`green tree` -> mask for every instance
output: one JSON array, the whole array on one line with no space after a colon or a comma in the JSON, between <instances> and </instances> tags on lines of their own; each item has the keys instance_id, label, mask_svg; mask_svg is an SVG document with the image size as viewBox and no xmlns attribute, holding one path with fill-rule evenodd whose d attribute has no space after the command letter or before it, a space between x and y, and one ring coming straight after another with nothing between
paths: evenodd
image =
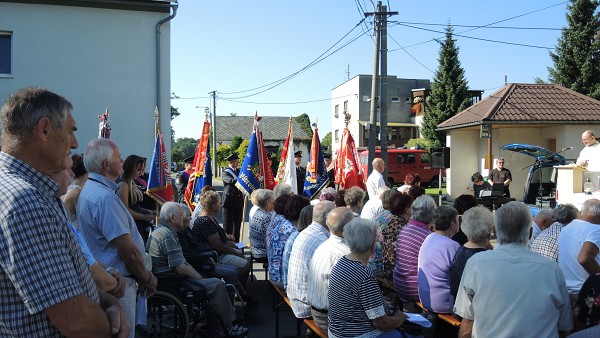
<instances>
[{"instance_id":1,"label":"green tree","mask_svg":"<svg viewBox=\"0 0 600 338\"><path fill-rule=\"evenodd\" d=\"M171 153L171 161L174 162L182 162L184 159L183 151L181 149L177 148L172 148Z\"/></svg>"},{"instance_id":2,"label":"green tree","mask_svg":"<svg viewBox=\"0 0 600 338\"><path fill-rule=\"evenodd\" d=\"M195 154L196 148L198 144L198 139L189 138L180 138L176 140L173 144L172 149L172 157L174 152L177 156L181 156L181 161L186 158L190 156L194 156Z\"/></svg>"},{"instance_id":3,"label":"green tree","mask_svg":"<svg viewBox=\"0 0 600 338\"><path fill-rule=\"evenodd\" d=\"M329 147L331 145L332 141L332 133L330 132L328 132L323 138L321 141L321 145L324 147Z\"/></svg>"},{"instance_id":4,"label":"green tree","mask_svg":"<svg viewBox=\"0 0 600 338\"><path fill-rule=\"evenodd\" d=\"M172 122L174 118L179 116L180 115L180 111L179 113L178 108L171 106L170 109L171 107L170 118ZM171 144L174 144L175 140L175 132L171 123L171 128L170 126L171 132Z\"/></svg>"},{"instance_id":5,"label":"green tree","mask_svg":"<svg viewBox=\"0 0 600 338\"><path fill-rule=\"evenodd\" d=\"M249 140L243 140L237 149L237 151L238 155L241 160L240 165L241 167L241 162L242 162L245 156L250 143Z\"/></svg>"},{"instance_id":6,"label":"green tree","mask_svg":"<svg viewBox=\"0 0 600 338\"><path fill-rule=\"evenodd\" d=\"M423 136L430 141L432 146L445 146L445 132L440 132L436 131L437 125L467 108L472 104L464 71L461 66L458 55L459 49L453 37L453 29L449 24L446 30L446 36L445 41L441 42L441 48L439 54L439 65L431 86L431 93L427 100L426 110L423 118L423 122L421 130Z\"/></svg>"},{"instance_id":7,"label":"green tree","mask_svg":"<svg viewBox=\"0 0 600 338\"><path fill-rule=\"evenodd\" d=\"M221 167L225 167L229 164L228 163L226 159L231 153L231 149L230 145L222 144L218 146L217 151L217 161L216 159L217 164Z\"/></svg>"},{"instance_id":8,"label":"green tree","mask_svg":"<svg viewBox=\"0 0 600 338\"><path fill-rule=\"evenodd\" d=\"M411 139L407 142L405 146L408 148L417 147L417 146L421 148L422 149L429 151L430 147L431 149L431 144L427 139L423 138L418 138L416 139Z\"/></svg>"},{"instance_id":9,"label":"green tree","mask_svg":"<svg viewBox=\"0 0 600 338\"><path fill-rule=\"evenodd\" d=\"M237 136L237 135L233 137L231 144L231 148L234 149L238 149L243 140L244 139L240 136Z\"/></svg>"},{"instance_id":10,"label":"green tree","mask_svg":"<svg viewBox=\"0 0 600 338\"><path fill-rule=\"evenodd\" d=\"M303 113L295 118L296 121L305 132L312 138L313 134L313 131L311 126L310 117L305 113Z\"/></svg>"},{"instance_id":11,"label":"green tree","mask_svg":"<svg viewBox=\"0 0 600 338\"><path fill-rule=\"evenodd\" d=\"M600 39L596 35L600 30L600 14L598 10L599 2L595 0L571 0L571 4L567 5L567 16L568 27L563 28L555 52L549 52L555 67L548 67L550 82L566 87L596 99L600 99Z\"/></svg>"}]
</instances>

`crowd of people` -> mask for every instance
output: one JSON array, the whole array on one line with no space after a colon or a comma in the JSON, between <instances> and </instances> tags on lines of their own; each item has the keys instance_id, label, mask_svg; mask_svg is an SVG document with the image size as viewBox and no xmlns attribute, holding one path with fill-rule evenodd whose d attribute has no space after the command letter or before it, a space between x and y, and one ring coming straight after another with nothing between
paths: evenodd
<instances>
[{"instance_id":1,"label":"crowd of people","mask_svg":"<svg viewBox=\"0 0 600 338\"><path fill-rule=\"evenodd\" d=\"M383 183L384 160L376 158L365 191L357 187L337 191L329 186L315 200L294 193L291 186L281 183L272 190L258 189L253 192L249 234L252 258L267 265L270 282L287 293L296 318L310 318L331 337L420 337L420 332L406 329L407 314L402 311L418 302L432 313L452 314L461 319L459 337L560 337L577 330L573 337L597 337L600 331L600 199L587 200L580 211L567 203L550 210L541 210L534 219L525 203L508 202L493 212L479 205L473 195L459 196L452 205L438 206L420 185L421 177L409 173L401 189L390 189ZM241 239L241 195L234 184L239 172L237 155L230 156L223 177L223 198L212 186L203 187L199 205L192 214L187 204L164 202L159 213L140 206L143 195L135 179L144 172L145 158L132 154L123 161L118 145L109 139L94 139L88 143L84 154L70 154L78 145L71 103L59 95L41 88L26 88L10 96L0 111L2 150L0 154L0 184L5 196L0 202L0 336L22 337L99 336L134 337L138 302L155 294L160 282L157 276L172 273L188 277L181 283L203 286L209 305L223 324L221 336L244 337L249 330L238 316L225 284L232 284L249 307L257 302L245 291L252 262L235 244ZM208 274L192 261L198 253L209 250L216 252L215 270ZM508 187L512 177L502 167L503 159L489 179ZM396 288L399 302L388 302L380 288L379 281L386 280ZM223 210L223 227L214 217ZM492 246L491 237L497 237L497 247ZM479 174L474 182L483 182Z\"/></svg>"}]
</instances>

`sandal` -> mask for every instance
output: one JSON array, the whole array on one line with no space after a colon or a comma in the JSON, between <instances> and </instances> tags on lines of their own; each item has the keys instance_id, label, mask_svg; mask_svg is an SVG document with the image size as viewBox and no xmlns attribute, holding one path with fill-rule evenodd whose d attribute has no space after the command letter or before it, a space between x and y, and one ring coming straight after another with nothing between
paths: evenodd
<instances>
[{"instance_id":1,"label":"sandal","mask_svg":"<svg viewBox=\"0 0 600 338\"><path fill-rule=\"evenodd\" d=\"M236 325L232 325L228 330L228 335L231 337L237 337L246 335L248 332L248 328L240 324L234 324Z\"/></svg>"}]
</instances>

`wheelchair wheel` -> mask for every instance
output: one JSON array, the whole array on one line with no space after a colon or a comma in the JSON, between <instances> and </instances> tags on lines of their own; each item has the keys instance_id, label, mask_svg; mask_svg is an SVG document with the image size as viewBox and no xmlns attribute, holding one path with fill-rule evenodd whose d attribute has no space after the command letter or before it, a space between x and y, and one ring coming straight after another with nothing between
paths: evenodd
<instances>
[{"instance_id":1,"label":"wheelchair wheel","mask_svg":"<svg viewBox=\"0 0 600 338\"><path fill-rule=\"evenodd\" d=\"M143 337L186 337L188 333L189 319L185 306L176 298L172 295L168 293L157 291L153 296L148 299L147 304L147 326L137 326L137 334Z\"/></svg>"}]
</instances>

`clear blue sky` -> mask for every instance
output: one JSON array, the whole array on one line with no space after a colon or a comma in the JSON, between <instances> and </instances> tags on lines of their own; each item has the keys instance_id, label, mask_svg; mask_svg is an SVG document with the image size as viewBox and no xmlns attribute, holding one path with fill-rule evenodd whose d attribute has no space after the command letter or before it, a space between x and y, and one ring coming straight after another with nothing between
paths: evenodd
<instances>
[{"instance_id":1,"label":"clear blue sky","mask_svg":"<svg viewBox=\"0 0 600 338\"><path fill-rule=\"evenodd\" d=\"M180 0L179 10L171 25L171 88L181 99L172 100L172 105L179 108L181 115L172 122L177 137L199 137L205 107L210 105L208 93L214 90L218 91L217 114L259 115L294 116L307 113L313 122L318 118L320 137L330 131L331 89L359 74L372 74L374 50L372 16L357 26L364 17L363 12L372 12L376 3L364 0L306 1L212 1ZM465 0L405 1L389 0L381 3L399 14L388 18L388 74L403 78L433 79L438 64L439 44L433 39L443 39L445 26L449 21L452 25L502 27L507 28L485 28L455 27L455 38L459 47L459 57L471 89L483 89L485 97L503 86L506 74L508 82L533 83L535 77L547 78L547 67L552 65L548 48L553 49L566 22L566 1L554 0L516 1L469 1ZM332 54L289 80L259 94L253 95L271 86L262 87L297 73L316 59ZM516 28L546 28L542 29L520 29Z\"/></svg>"}]
</instances>

